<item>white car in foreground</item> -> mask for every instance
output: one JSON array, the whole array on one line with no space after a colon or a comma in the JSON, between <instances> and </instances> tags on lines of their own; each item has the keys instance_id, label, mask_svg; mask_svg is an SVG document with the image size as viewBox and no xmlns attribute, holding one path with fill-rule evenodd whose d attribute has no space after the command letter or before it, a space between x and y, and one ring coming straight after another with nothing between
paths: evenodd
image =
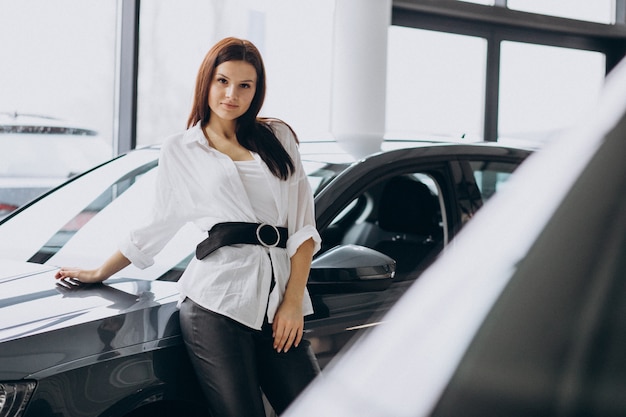
<instances>
[{"instance_id":1,"label":"white car in foreground","mask_svg":"<svg viewBox=\"0 0 626 417\"><path fill-rule=\"evenodd\" d=\"M626 413L626 181L626 62L622 62L609 76L597 111L555 142L528 158L501 192L488 202L437 260L402 297L378 326L338 356L284 416L366 417L467 416L617 416Z\"/></svg>"}]
</instances>

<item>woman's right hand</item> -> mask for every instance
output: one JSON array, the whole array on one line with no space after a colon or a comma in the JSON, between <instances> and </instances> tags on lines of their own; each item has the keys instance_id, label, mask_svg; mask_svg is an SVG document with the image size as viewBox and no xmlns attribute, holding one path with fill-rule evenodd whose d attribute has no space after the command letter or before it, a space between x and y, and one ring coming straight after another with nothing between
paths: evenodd
<instances>
[{"instance_id":1,"label":"woman's right hand","mask_svg":"<svg viewBox=\"0 0 626 417\"><path fill-rule=\"evenodd\" d=\"M72 278L83 283L98 283L103 281L108 277L104 277L99 273L100 269L89 270L72 267L61 267L55 274L55 279L65 279Z\"/></svg>"},{"instance_id":2,"label":"woman's right hand","mask_svg":"<svg viewBox=\"0 0 626 417\"><path fill-rule=\"evenodd\" d=\"M120 252L116 251L102 266L96 269L83 269L75 267L61 267L55 274L55 279L73 279L85 283L98 283L105 280L125 267L130 265L130 261Z\"/></svg>"}]
</instances>

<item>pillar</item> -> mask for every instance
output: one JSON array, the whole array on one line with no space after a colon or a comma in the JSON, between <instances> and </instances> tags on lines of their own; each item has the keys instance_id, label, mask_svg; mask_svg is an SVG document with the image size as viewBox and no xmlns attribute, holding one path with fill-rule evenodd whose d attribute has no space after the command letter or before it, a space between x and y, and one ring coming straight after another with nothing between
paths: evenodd
<instances>
[{"instance_id":1,"label":"pillar","mask_svg":"<svg viewBox=\"0 0 626 417\"><path fill-rule=\"evenodd\" d=\"M334 22L333 65L331 107L331 131L339 146L356 157L361 157L379 151L385 131L387 44L387 33L391 20L391 0L336 0Z\"/></svg>"}]
</instances>

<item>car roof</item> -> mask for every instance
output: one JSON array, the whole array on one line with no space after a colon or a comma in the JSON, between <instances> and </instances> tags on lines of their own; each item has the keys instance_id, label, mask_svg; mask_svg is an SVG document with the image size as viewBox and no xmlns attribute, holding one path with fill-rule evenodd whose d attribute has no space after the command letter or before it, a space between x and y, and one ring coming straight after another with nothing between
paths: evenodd
<instances>
[{"instance_id":1,"label":"car roof","mask_svg":"<svg viewBox=\"0 0 626 417\"><path fill-rule=\"evenodd\" d=\"M380 151L363 157L354 156L342 148L341 143L336 141L313 141L301 142L299 147L302 158L310 161L314 161L330 163L352 163L358 160L367 158L384 153L406 149L427 148L449 148L468 147L465 149L474 148L491 148L512 149L528 151L534 151L539 148L536 143L505 140L501 142L472 141L408 140L384 139L381 143Z\"/></svg>"},{"instance_id":2,"label":"car roof","mask_svg":"<svg viewBox=\"0 0 626 417\"><path fill-rule=\"evenodd\" d=\"M330 164L340 164L349 165L359 160L394 151L405 149L428 148L440 148L459 147L490 148L513 149L527 151L534 151L538 149L535 143L529 142L505 141L501 142L471 141L455 141L432 140L384 139L381 143L381 151L363 157L359 157L351 154L343 148L340 142L334 140L306 141L299 142L299 149L302 160ZM159 150L162 144L151 144L136 150L146 149Z\"/></svg>"}]
</instances>

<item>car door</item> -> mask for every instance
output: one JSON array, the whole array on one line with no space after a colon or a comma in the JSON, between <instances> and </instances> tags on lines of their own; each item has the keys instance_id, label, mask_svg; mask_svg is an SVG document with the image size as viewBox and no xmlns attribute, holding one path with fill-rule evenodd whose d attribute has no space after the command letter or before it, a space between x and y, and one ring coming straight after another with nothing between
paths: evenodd
<instances>
[{"instance_id":1,"label":"car door","mask_svg":"<svg viewBox=\"0 0 626 417\"><path fill-rule=\"evenodd\" d=\"M396 260L396 276L387 287L374 286L334 287L325 284L320 290L313 276L308 282L314 306L315 314L307 318L305 330L323 367L354 335L379 323L377 318L388 310L438 254L451 237L450 231L455 229L461 218L457 201L457 192L463 181L462 172L457 162L450 158L395 158L391 155L380 155L346 171L325 189L316 200L318 215L318 228L322 236L323 246L316 259L333 248L349 245L357 245L373 249Z\"/></svg>"},{"instance_id":2,"label":"car door","mask_svg":"<svg viewBox=\"0 0 626 417\"><path fill-rule=\"evenodd\" d=\"M388 286L372 285L370 289L361 286L334 288L328 285L318 286L312 275L309 285L316 313L308 319L306 327L307 336L313 343L322 365L331 358L356 334L363 330L379 324L378 317L386 312L433 261L461 228L506 181L523 160L528 156L528 152L494 147L453 146L394 151L369 158L343 173L316 200L319 228L324 245L319 256L332 248L348 245L364 246L389 256L396 262L395 276Z\"/></svg>"}]
</instances>

